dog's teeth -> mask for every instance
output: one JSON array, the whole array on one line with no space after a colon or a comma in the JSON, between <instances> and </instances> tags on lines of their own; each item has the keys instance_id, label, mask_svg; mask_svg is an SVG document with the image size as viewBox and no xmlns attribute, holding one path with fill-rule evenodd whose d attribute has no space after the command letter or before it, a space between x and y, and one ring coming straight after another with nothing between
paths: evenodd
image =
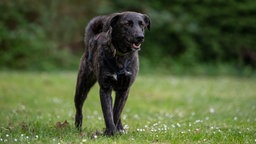
<instances>
[{"instance_id":1,"label":"dog's teeth","mask_svg":"<svg viewBox=\"0 0 256 144\"><path fill-rule=\"evenodd\" d=\"M141 45L141 44L136 45L134 42L133 47L139 49Z\"/></svg>"}]
</instances>

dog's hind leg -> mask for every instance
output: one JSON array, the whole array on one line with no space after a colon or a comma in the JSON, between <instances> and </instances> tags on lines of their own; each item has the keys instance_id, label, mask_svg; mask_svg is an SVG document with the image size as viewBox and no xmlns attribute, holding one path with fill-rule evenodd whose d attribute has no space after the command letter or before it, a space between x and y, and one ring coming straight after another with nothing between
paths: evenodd
<instances>
[{"instance_id":1,"label":"dog's hind leg","mask_svg":"<svg viewBox=\"0 0 256 144\"><path fill-rule=\"evenodd\" d=\"M77 78L77 82L75 96L74 100L75 104L76 111L75 122L75 126L80 130L81 130L83 117L82 112L82 110L83 104L91 87L95 84L96 80L95 76L93 74L89 69L85 69L85 67L82 62L79 69L78 77Z\"/></svg>"}]
</instances>

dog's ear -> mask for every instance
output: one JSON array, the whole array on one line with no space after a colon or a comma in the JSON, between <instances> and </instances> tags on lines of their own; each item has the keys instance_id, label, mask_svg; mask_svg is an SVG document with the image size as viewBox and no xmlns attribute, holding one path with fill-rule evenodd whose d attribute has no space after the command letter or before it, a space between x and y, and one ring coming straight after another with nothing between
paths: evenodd
<instances>
[{"instance_id":1,"label":"dog's ear","mask_svg":"<svg viewBox=\"0 0 256 144\"><path fill-rule=\"evenodd\" d=\"M117 13L112 15L106 20L104 27L103 25L103 31L106 32L111 28L113 28L115 26L121 15L122 14Z\"/></svg>"},{"instance_id":2,"label":"dog's ear","mask_svg":"<svg viewBox=\"0 0 256 144\"><path fill-rule=\"evenodd\" d=\"M150 31L151 21L148 15L144 14L143 17L144 15L144 21L146 24L147 29Z\"/></svg>"},{"instance_id":3,"label":"dog's ear","mask_svg":"<svg viewBox=\"0 0 256 144\"><path fill-rule=\"evenodd\" d=\"M118 15L113 16L110 21L110 26L113 28L114 27L121 16L121 14L116 14Z\"/></svg>"}]
</instances>

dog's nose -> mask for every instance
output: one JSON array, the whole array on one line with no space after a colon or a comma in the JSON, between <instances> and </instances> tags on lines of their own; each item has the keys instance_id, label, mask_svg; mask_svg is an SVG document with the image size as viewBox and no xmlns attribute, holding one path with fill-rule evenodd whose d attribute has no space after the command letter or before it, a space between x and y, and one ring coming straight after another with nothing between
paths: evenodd
<instances>
[{"instance_id":1,"label":"dog's nose","mask_svg":"<svg viewBox=\"0 0 256 144\"><path fill-rule=\"evenodd\" d=\"M144 40L144 36L137 36L136 39L138 42L142 42Z\"/></svg>"}]
</instances>

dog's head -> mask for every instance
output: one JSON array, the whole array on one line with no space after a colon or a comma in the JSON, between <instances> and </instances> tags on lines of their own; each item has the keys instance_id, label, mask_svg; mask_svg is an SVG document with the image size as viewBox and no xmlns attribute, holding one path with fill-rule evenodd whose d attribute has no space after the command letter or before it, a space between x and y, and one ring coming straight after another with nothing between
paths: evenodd
<instances>
[{"instance_id":1,"label":"dog's head","mask_svg":"<svg viewBox=\"0 0 256 144\"><path fill-rule=\"evenodd\" d=\"M119 13L115 14L111 17L107 23L108 29L112 27L112 35L111 33L112 41L113 45L114 43L115 48L124 53L132 51L140 50L140 47L144 40L144 31L146 28L150 31L150 19L147 15L139 13L133 12L122 12L124 13Z\"/></svg>"}]
</instances>

